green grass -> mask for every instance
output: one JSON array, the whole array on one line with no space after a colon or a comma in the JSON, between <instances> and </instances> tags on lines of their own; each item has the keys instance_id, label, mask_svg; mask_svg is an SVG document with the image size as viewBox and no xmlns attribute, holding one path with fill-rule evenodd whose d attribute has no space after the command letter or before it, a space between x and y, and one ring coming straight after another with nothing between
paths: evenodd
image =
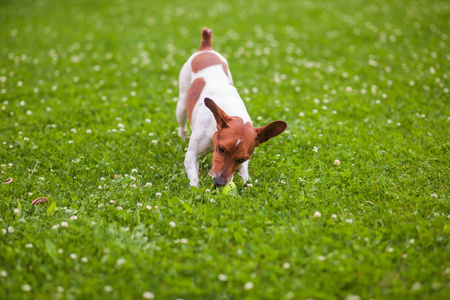
<instances>
[{"instance_id":1,"label":"green grass","mask_svg":"<svg viewBox=\"0 0 450 300\"><path fill-rule=\"evenodd\" d=\"M162 299L447 299L450 295L450 188L449 5L446 1L265 1L123 1L0 1L0 181L13 178L12 184L0 184L0 299L140 299L144 297ZM288 131L256 149L250 164L251 187L235 177L239 196L227 196L210 189L212 180L207 174L211 161L211 154L201 159L200 189L190 189L183 165L186 143L179 140L175 114L178 72L189 55L197 50L203 25L214 30L214 48L227 57L237 87L257 127L279 118L288 122ZM48 196L48 203L33 207L31 200Z\"/></svg>"}]
</instances>

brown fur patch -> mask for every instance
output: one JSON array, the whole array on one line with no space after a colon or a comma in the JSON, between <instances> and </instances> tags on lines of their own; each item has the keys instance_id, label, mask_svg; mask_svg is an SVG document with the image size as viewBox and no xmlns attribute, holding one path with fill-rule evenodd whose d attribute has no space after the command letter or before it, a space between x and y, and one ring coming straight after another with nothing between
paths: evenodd
<instances>
[{"instance_id":1,"label":"brown fur patch","mask_svg":"<svg viewBox=\"0 0 450 300\"><path fill-rule=\"evenodd\" d=\"M226 75L228 76L228 65L219 58L216 54L209 52L205 52L197 55L193 60L191 65L192 67L192 71L196 73L203 69L208 67L211 66L221 64Z\"/></svg>"},{"instance_id":2,"label":"brown fur patch","mask_svg":"<svg viewBox=\"0 0 450 300\"><path fill-rule=\"evenodd\" d=\"M195 106L196 102L197 102L204 87L206 83L203 78L196 78L192 83L188 91L186 103L186 108L187 114L190 124L192 124L191 122L192 112Z\"/></svg>"}]
</instances>

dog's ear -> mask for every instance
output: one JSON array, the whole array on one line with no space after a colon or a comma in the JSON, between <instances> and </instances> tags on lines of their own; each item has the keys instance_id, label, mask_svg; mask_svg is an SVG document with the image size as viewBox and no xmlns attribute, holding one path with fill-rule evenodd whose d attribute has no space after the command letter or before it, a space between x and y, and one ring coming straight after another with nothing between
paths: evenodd
<instances>
[{"instance_id":1,"label":"dog's ear","mask_svg":"<svg viewBox=\"0 0 450 300\"><path fill-rule=\"evenodd\" d=\"M205 98L204 101L205 104L210 110L213 114L215 118L217 125L218 130L221 130L222 128L229 127L229 122L233 119L229 116L219 107L217 105L214 101L209 98Z\"/></svg>"},{"instance_id":2,"label":"dog's ear","mask_svg":"<svg viewBox=\"0 0 450 300\"><path fill-rule=\"evenodd\" d=\"M257 146L280 134L287 128L287 123L283 121L274 121L265 126L257 128L255 128L257 133L256 143L256 147Z\"/></svg>"}]
</instances>

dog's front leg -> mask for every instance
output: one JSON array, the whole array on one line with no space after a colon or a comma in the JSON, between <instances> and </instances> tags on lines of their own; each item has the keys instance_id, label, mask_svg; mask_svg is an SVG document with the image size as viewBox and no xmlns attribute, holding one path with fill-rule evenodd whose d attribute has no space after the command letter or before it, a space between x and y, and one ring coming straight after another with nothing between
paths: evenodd
<instances>
[{"instance_id":1,"label":"dog's front leg","mask_svg":"<svg viewBox=\"0 0 450 300\"><path fill-rule=\"evenodd\" d=\"M245 184L249 179L248 168L249 162L248 160L241 164L241 165L238 170L239 175L243 178Z\"/></svg>"},{"instance_id":2,"label":"dog's front leg","mask_svg":"<svg viewBox=\"0 0 450 300\"><path fill-rule=\"evenodd\" d=\"M189 142L189 146L185 156L185 168L187 176L190 181L190 185L198 187L199 185L198 172L199 174L199 158L204 154L212 150L213 148L212 139L209 137L212 135L206 127L202 129L192 131L191 137Z\"/></svg>"},{"instance_id":3,"label":"dog's front leg","mask_svg":"<svg viewBox=\"0 0 450 300\"><path fill-rule=\"evenodd\" d=\"M199 164L199 157L196 152L189 149L186 154L185 157L185 161L184 161L186 173L190 181L190 185L193 186L198 187L199 179L198 180Z\"/></svg>"}]
</instances>

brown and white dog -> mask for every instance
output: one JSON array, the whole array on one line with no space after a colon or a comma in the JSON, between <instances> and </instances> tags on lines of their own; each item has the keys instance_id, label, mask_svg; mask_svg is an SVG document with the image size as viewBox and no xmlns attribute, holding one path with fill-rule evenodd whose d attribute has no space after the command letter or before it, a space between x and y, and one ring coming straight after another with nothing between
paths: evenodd
<instances>
[{"instance_id":1,"label":"brown and white dog","mask_svg":"<svg viewBox=\"0 0 450 300\"><path fill-rule=\"evenodd\" d=\"M252 126L252 122L244 104L233 84L232 77L226 59L212 48L212 31L205 28L202 31L202 39L199 51L193 54L182 67L179 77L179 98L176 112L179 125L179 136L185 141L187 131L186 118L189 119L192 132L184 162L187 175L191 186L198 186L199 157L206 153L213 151L213 160L210 174L218 186L226 185L233 179L233 175L236 169L246 182L249 178L248 171L248 163L255 147L280 134L286 129L287 125L284 121L275 121L263 127L256 128Z\"/></svg>"}]
</instances>

